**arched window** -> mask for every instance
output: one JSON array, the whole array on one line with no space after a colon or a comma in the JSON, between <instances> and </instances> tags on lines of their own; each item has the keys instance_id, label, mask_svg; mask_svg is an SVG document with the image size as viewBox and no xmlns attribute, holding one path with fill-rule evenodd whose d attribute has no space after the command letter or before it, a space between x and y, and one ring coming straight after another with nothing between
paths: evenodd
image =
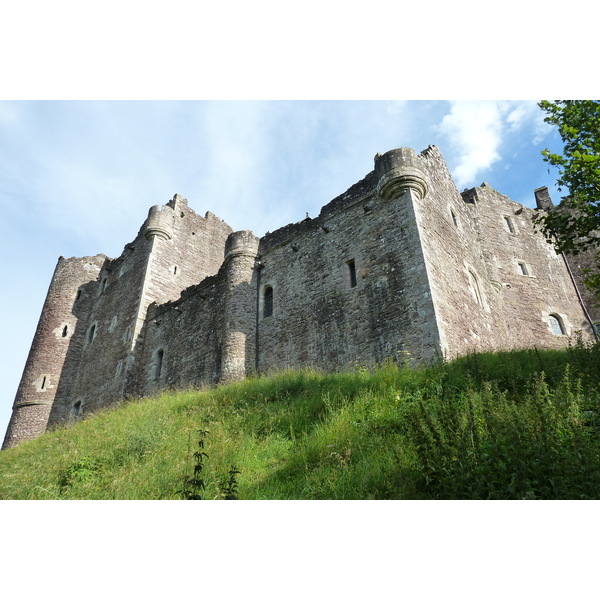
<instances>
[{"instance_id":1,"label":"arched window","mask_svg":"<svg viewBox=\"0 0 600 600\"><path fill-rule=\"evenodd\" d=\"M270 285L264 288L263 297L263 317L268 317L272 316L273 312L273 289Z\"/></svg>"},{"instance_id":2,"label":"arched window","mask_svg":"<svg viewBox=\"0 0 600 600\"><path fill-rule=\"evenodd\" d=\"M556 314L550 314L548 318L549 323L553 334L558 335L565 335L565 329L564 325L560 316Z\"/></svg>"}]
</instances>

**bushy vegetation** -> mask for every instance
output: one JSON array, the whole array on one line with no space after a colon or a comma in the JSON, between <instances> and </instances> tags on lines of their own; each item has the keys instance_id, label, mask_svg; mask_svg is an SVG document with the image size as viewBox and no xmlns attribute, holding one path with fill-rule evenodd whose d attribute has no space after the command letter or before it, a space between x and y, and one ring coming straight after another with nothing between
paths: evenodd
<instances>
[{"instance_id":1,"label":"bushy vegetation","mask_svg":"<svg viewBox=\"0 0 600 600\"><path fill-rule=\"evenodd\" d=\"M72 426L54 431L0 454L0 498L89 499L461 499L573 499L600 498L600 347L573 347L563 351L521 351L467 356L456 361L415 369L388 363L374 370L356 368L349 372L323 375L312 371L291 371L211 389L168 393L128 403Z\"/></svg>"}]
</instances>

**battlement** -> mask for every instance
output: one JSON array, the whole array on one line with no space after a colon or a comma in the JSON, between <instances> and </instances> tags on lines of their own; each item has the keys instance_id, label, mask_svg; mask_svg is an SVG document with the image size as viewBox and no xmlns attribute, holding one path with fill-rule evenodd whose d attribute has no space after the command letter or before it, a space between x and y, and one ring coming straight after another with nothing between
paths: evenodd
<instances>
[{"instance_id":1,"label":"battlement","mask_svg":"<svg viewBox=\"0 0 600 600\"><path fill-rule=\"evenodd\" d=\"M410 148L398 148L375 156L373 170L322 208L318 216L287 225L261 238L246 230L236 231L210 211L198 216L178 193L164 205L152 206L136 237L115 260L105 256L59 259L16 398L3 448L40 435L50 425L76 420L131 395L144 395L166 388L212 385L288 367L311 367L327 370L345 369L356 363L371 365L386 360L426 362L442 356L453 357L470 352L529 347L563 347L577 334L590 341L594 334L567 264L533 227L534 211L514 202L486 184L459 193L438 147L430 146L418 154ZM538 206L551 204L546 190L535 190Z\"/></svg>"}]
</instances>

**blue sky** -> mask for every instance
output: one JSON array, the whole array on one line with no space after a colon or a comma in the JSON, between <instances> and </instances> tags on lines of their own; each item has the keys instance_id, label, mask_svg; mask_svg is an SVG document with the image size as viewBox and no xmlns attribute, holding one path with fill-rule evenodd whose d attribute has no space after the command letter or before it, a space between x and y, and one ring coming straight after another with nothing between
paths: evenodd
<instances>
[{"instance_id":1,"label":"blue sky","mask_svg":"<svg viewBox=\"0 0 600 600\"><path fill-rule=\"evenodd\" d=\"M258 235L320 211L320 207L372 170L374 154L406 145L419 151L434 143L441 148L460 189L486 181L514 200L532 205L534 187L555 185L539 155L542 148L559 144L555 134L542 124L534 102L494 101L498 98L596 98L597 22L588 1L574 0L567 6L508 0L500 6L476 7L470 2L397 3L386 0L364 3L306 0L301 5L264 0L203 3L175 0L168 3L106 0L101 4L59 0L49 3L25 0L3 6L0 21L0 270L0 308L4 317L0 349L0 435L4 435L12 403L57 258L103 253L114 257L135 236L151 205L167 202L176 192L184 195L199 214L209 209L237 229L250 228ZM580 594L594 570L587 547L571 537L575 531L590 537L591 512L569 510L566 528L557 527L556 505L535 505L524 520L515 505L478 520L490 505L436 503L424 509L410 505L359 503L270 503L262 519L256 519L257 504L227 509L214 536L210 519L194 520L184 507L174 511L169 503L95 503L91 519L87 503L51 503L35 510L30 503L6 503L2 530L16 558L31 550L26 524L47 557L63 556L77 546L100 565L109 556L135 595L187 593L188 573L197 572L197 547L186 547L209 534L212 553L203 555L203 579L214 585L260 586L261 598L294 582L293 598L315 593L314 581L290 571L310 557L308 571L320 574L319 588L353 597L404 589L458 589L465 598L478 597L491 579L497 598L521 590L554 597ZM30 585L45 593L56 569L47 560ZM95 578L96 593L112 592L113 579ZM575 567L556 553L557 537ZM9 562L7 572L21 572L22 562ZM70 569L72 581L90 573ZM404 102L374 100L397 98L432 101ZM514 575L497 580L498 567ZM134 569L154 577L130 578ZM465 579L463 564L475 565ZM259 100L255 102L226 102L222 99ZM477 98L472 103L445 99ZM529 538L515 545L521 531ZM541 577L527 577L532 567ZM270 566L265 580L264 556ZM432 567L441 577L431 580ZM229 576L232 564L238 581Z\"/></svg>"},{"instance_id":2,"label":"blue sky","mask_svg":"<svg viewBox=\"0 0 600 600\"><path fill-rule=\"evenodd\" d=\"M407 145L419 151L434 143L442 150L460 190L487 182L516 201L533 206L533 189L547 184L556 200L554 178L539 154L544 147L558 145L557 133L543 122L543 115L534 101L485 101L0 101L0 153L1 259L4 285L0 308L6 316L1 353L0 431L5 431L15 393L57 258L103 253L115 258L135 236L151 205L166 203L176 192L187 198L192 209L203 215L208 209L237 229L251 229L257 236L319 212L321 207L372 170L374 154Z\"/></svg>"}]
</instances>

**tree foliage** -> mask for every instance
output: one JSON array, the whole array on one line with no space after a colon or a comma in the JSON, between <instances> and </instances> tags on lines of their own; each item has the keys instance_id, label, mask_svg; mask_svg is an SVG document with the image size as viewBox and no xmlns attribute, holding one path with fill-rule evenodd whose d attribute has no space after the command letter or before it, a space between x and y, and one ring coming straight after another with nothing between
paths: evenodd
<instances>
[{"instance_id":1,"label":"tree foliage","mask_svg":"<svg viewBox=\"0 0 600 600\"><path fill-rule=\"evenodd\" d=\"M564 144L563 154L552 153L547 149L542 152L545 161L558 168L559 176L557 180L558 190L568 189L568 196L561 202L560 209L550 211L541 216L539 221L546 236L555 238L554 242L558 250L574 254L599 244L600 220L600 100L558 100L553 102L549 101L540 101L539 106L547 115L544 120L557 127Z\"/></svg>"}]
</instances>

